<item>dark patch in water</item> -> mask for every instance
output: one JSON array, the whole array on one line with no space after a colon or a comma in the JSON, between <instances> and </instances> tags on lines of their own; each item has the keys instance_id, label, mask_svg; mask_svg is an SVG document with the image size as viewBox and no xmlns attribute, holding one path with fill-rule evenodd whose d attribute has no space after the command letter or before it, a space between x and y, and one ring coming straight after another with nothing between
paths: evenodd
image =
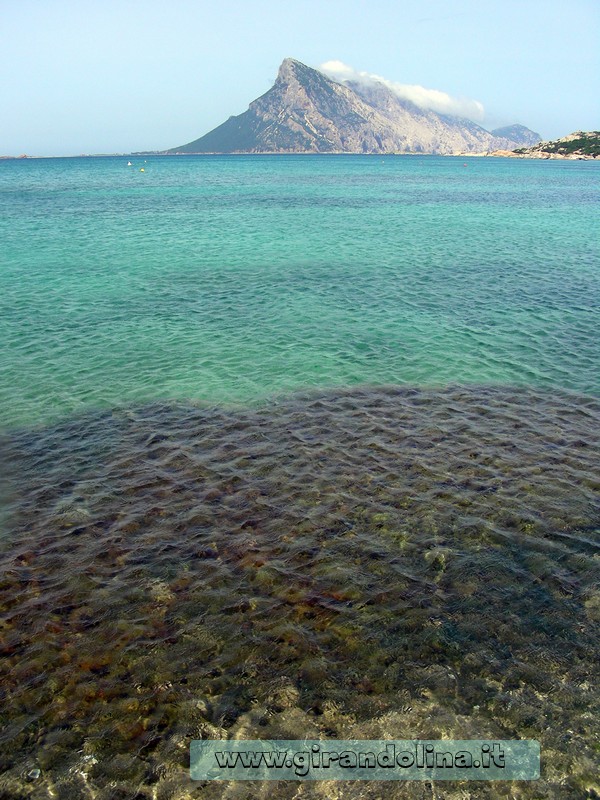
<instances>
[{"instance_id":1,"label":"dark patch in water","mask_svg":"<svg viewBox=\"0 0 600 800\"><path fill-rule=\"evenodd\" d=\"M599 790L593 767L599 753L592 737L597 723L600 599L598 576L600 402L592 398L520 389L461 387L436 391L386 387L298 395L267 408L230 411L185 405L156 405L82 417L42 430L17 432L4 439L4 460L9 469L8 524L1 559L3 733L0 739L0 797L46 797L41 787L52 787L59 797L154 797L258 796L263 789L243 784L194 786L186 774L190 738L536 738L543 744L544 774L541 783L517 785L521 797L590 797ZM464 784L469 788L444 786L445 797L509 797L517 784ZM430 786L389 784L389 797L432 797ZM343 798L379 797L377 785L344 784ZM296 797L298 784L279 784L277 796ZM301 784L301 796L317 797L318 787Z\"/></svg>"}]
</instances>

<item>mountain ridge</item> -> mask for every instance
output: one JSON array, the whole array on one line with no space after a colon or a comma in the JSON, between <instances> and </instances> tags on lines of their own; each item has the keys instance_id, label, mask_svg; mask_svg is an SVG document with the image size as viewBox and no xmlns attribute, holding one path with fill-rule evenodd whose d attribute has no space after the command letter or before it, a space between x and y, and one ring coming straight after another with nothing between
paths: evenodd
<instances>
[{"instance_id":1,"label":"mountain ridge","mask_svg":"<svg viewBox=\"0 0 600 800\"><path fill-rule=\"evenodd\" d=\"M246 112L232 117L200 138L164 152L168 154L206 153L386 153L455 154L510 149L530 143L530 139L495 136L471 121L420 108L409 101L402 99L381 82L337 82L320 72L292 58L285 58L281 65L274 85L265 93L250 103ZM534 137L538 135L522 126L512 126L520 127Z\"/></svg>"}]
</instances>

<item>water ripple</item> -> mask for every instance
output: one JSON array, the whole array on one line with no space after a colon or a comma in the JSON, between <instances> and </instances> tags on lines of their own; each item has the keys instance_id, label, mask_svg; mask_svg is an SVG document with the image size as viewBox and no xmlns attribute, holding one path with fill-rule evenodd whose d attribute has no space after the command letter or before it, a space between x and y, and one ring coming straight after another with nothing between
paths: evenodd
<instances>
[{"instance_id":1,"label":"water ripple","mask_svg":"<svg viewBox=\"0 0 600 800\"><path fill-rule=\"evenodd\" d=\"M434 390L390 386L313 392L279 399L268 407L229 410L184 404L158 404L83 415L47 428L15 431L2 442L11 478L6 499L9 510L1 557L3 723L0 788L6 797L33 797L40 783L64 797L192 797L185 761L190 738L399 738L535 738L555 760L534 787L519 783L519 797L582 798L592 785L594 715L598 708L600 403L589 397L519 388L463 387ZM321 797L313 787L283 785L280 797ZM496 784L461 790L461 797L498 798ZM379 797L374 786L344 789L344 798ZM43 771L35 786L22 776L34 767ZM229 797L232 787L211 787L211 797ZM406 797L407 787L391 786L390 797Z\"/></svg>"}]
</instances>

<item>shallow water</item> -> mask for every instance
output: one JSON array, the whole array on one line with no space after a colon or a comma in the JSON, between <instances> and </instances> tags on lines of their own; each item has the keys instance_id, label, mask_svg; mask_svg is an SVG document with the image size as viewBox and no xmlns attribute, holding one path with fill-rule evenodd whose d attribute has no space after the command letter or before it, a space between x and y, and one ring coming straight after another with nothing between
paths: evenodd
<instances>
[{"instance_id":1,"label":"shallow water","mask_svg":"<svg viewBox=\"0 0 600 800\"><path fill-rule=\"evenodd\" d=\"M4 728L0 785L5 797L74 797L259 797L275 788L240 784L191 784L186 772L189 738L536 738L542 743L543 779L533 784L468 784L436 790L428 784L384 788L389 797L591 797L599 788L593 765L597 759L599 578L600 402L587 396L519 388L455 387L439 390L364 387L296 395L265 408L229 411L186 404L159 404L79 417L51 427L13 433L3 448L10 463L11 533L2 554ZM379 784L278 784L277 796L381 797Z\"/></svg>"},{"instance_id":2,"label":"shallow water","mask_svg":"<svg viewBox=\"0 0 600 800\"><path fill-rule=\"evenodd\" d=\"M599 395L600 247L596 238L599 165L593 162L548 162L501 159L468 159L401 156L382 159L368 156L208 157L152 158L128 168L126 158L49 159L0 162L0 338L4 349L0 404L0 428L49 422L89 410L175 398L230 405L254 403L302 389L369 384L440 385L455 383L553 386Z\"/></svg>"},{"instance_id":3,"label":"shallow water","mask_svg":"<svg viewBox=\"0 0 600 800\"><path fill-rule=\"evenodd\" d=\"M0 800L251 798L258 797L363 798L597 798L600 591L598 585L600 379L598 242L591 234L597 221L597 163L405 157L291 157L155 158L52 159L0 162L0 335L3 345L0 417L0 641L1 655ZM303 738L535 738L542 743L542 780L534 784L391 785L371 784L191 784L186 770L190 738Z\"/></svg>"}]
</instances>

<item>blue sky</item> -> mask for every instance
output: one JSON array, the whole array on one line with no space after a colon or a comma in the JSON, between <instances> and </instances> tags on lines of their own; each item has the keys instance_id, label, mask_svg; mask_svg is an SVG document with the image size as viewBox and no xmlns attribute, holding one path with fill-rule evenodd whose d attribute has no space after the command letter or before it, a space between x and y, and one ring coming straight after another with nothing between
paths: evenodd
<instances>
[{"instance_id":1,"label":"blue sky","mask_svg":"<svg viewBox=\"0 0 600 800\"><path fill-rule=\"evenodd\" d=\"M231 116L245 111L250 101L270 89L282 59L289 56L315 67L332 59L395 82L439 90L455 98L478 101L485 107L484 127L519 122L552 139L578 129L600 129L600 0L423 0L407 2L403 0L251 0L0 0L0 109L0 155L61 155L167 149L197 138Z\"/></svg>"}]
</instances>

